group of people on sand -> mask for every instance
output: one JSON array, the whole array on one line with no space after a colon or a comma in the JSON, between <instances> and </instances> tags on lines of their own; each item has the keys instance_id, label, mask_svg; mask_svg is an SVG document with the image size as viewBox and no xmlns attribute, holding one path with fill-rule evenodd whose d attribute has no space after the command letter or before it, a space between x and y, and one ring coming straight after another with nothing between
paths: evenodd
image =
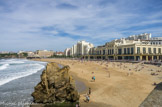
<instances>
[{"instance_id":1,"label":"group of people on sand","mask_svg":"<svg viewBox=\"0 0 162 107\"><path fill-rule=\"evenodd\" d=\"M87 94L86 93L86 98L85 102L89 103L88 102L90 101L91 89L90 87L89 90ZM96 77L94 76L92 76L92 81L95 82ZM94 74L94 72L91 73Z\"/></svg>"},{"instance_id":2,"label":"group of people on sand","mask_svg":"<svg viewBox=\"0 0 162 107\"><path fill-rule=\"evenodd\" d=\"M86 96L86 102L88 103L90 101L91 89L90 87L89 90L89 91Z\"/></svg>"}]
</instances>

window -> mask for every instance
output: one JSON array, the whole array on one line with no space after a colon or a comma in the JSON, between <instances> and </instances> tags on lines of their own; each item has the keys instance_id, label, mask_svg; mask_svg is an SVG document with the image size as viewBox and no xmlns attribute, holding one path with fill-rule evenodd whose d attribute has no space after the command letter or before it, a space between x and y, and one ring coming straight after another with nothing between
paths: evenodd
<instances>
[{"instance_id":1,"label":"window","mask_svg":"<svg viewBox=\"0 0 162 107\"><path fill-rule=\"evenodd\" d=\"M111 48L110 50L110 56L111 54Z\"/></svg>"},{"instance_id":2,"label":"window","mask_svg":"<svg viewBox=\"0 0 162 107\"><path fill-rule=\"evenodd\" d=\"M140 47L137 47L137 54L140 54Z\"/></svg>"},{"instance_id":3,"label":"window","mask_svg":"<svg viewBox=\"0 0 162 107\"><path fill-rule=\"evenodd\" d=\"M149 54L153 53L151 52L151 48L148 48L148 49Z\"/></svg>"},{"instance_id":4,"label":"window","mask_svg":"<svg viewBox=\"0 0 162 107\"><path fill-rule=\"evenodd\" d=\"M101 54L101 49L100 51L100 56Z\"/></svg>"},{"instance_id":5,"label":"window","mask_svg":"<svg viewBox=\"0 0 162 107\"><path fill-rule=\"evenodd\" d=\"M134 52L134 48L132 46L131 50L131 54L135 53Z\"/></svg>"},{"instance_id":6,"label":"window","mask_svg":"<svg viewBox=\"0 0 162 107\"><path fill-rule=\"evenodd\" d=\"M158 49L159 53L161 53L161 48Z\"/></svg>"},{"instance_id":7,"label":"window","mask_svg":"<svg viewBox=\"0 0 162 107\"><path fill-rule=\"evenodd\" d=\"M105 55L105 50L103 50L103 55Z\"/></svg>"},{"instance_id":8,"label":"window","mask_svg":"<svg viewBox=\"0 0 162 107\"><path fill-rule=\"evenodd\" d=\"M127 48L127 53L130 54L130 48Z\"/></svg>"},{"instance_id":9,"label":"window","mask_svg":"<svg viewBox=\"0 0 162 107\"><path fill-rule=\"evenodd\" d=\"M146 54L146 49L147 48L143 47L143 54Z\"/></svg>"},{"instance_id":10,"label":"window","mask_svg":"<svg viewBox=\"0 0 162 107\"><path fill-rule=\"evenodd\" d=\"M108 50L108 56L109 54L109 48Z\"/></svg>"},{"instance_id":11,"label":"window","mask_svg":"<svg viewBox=\"0 0 162 107\"><path fill-rule=\"evenodd\" d=\"M98 56L99 55L99 51L97 51Z\"/></svg>"},{"instance_id":12,"label":"window","mask_svg":"<svg viewBox=\"0 0 162 107\"><path fill-rule=\"evenodd\" d=\"M112 54L114 54L114 49L112 49Z\"/></svg>"},{"instance_id":13,"label":"window","mask_svg":"<svg viewBox=\"0 0 162 107\"><path fill-rule=\"evenodd\" d=\"M126 48L124 48L124 54L126 54Z\"/></svg>"},{"instance_id":14,"label":"window","mask_svg":"<svg viewBox=\"0 0 162 107\"><path fill-rule=\"evenodd\" d=\"M154 48L154 54L156 54L156 48Z\"/></svg>"},{"instance_id":15,"label":"window","mask_svg":"<svg viewBox=\"0 0 162 107\"><path fill-rule=\"evenodd\" d=\"M122 53L122 49L118 49L118 54L121 55Z\"/></svg>"}]
</instances>

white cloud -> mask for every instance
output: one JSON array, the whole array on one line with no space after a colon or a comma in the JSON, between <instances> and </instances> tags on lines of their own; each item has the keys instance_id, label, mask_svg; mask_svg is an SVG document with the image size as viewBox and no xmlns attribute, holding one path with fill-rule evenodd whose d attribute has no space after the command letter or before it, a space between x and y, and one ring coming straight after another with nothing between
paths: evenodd
<instances>
[{"instance_id":1,"label":"white cloud","mask_svg":"<svg viewBox=\"0 0 162 107\"><path fill-rule=\"evenodd\" d=\"M3 6L3 9L0 5L0 38L1 36L0 43L0 51L7 50L21 50L25 48L26 50L30 50L32 44L32 50L40 48L40 43L42 48L52 49L57 50L63 49L70 46L74 43L79 39L83 39L91 42L95 44L104 44L105 41L108 41L113 38L118 38L127 36L132 33L134 34L146 32L156 34L158 31L158 35L162 34L161 27L155 27L151 28L149 27L157 23L162 23L161 14L161 10L148 13L145 11L143 5L147 5L147 3L139 1L119 0L112 1L100 0L82 0L78 1L74 0L32 0L28 1L14 0L10 1L6 0L8 1L4 1L7 5ZM44 27L50 27L53 29L46 29L48 30L41 29ZM139 27L142 29L135 30L131 28ZM64 33L69 34L68 36L62 34ZM144 28L141 26L148 26ZM137 3L139 5L133 5ZM12 45L12 47L9 46Z\"/></svg>"}]
</instances>

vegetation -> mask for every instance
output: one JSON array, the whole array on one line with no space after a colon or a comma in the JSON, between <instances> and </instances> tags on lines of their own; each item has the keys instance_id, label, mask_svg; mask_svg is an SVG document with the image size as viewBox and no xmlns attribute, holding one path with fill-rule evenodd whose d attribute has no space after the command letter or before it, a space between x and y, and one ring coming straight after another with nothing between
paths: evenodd
<instances>
[{"instance_id":1,"label":"vegetation","mask_svg":"<svg viewBox=\"0 0 162 107\"><path fill-rule=\"evenodd\" d=\"M8 53L2 54L1 52L0 57L1 58L17 58L18 56L18 54L16 53Z\"/></svg>"},{"instance_id":2,"label":"vegetation","mask_svg":"<svg viewBox=\"0 0 162 107\"><path fill-rule=\"evenodd\" d=\"M5 54L1 53L0 56L0 58L24 58L28 56L28 54L26 53L16 54L18 53L3 53Z\"/></svg>"}]
</instances>

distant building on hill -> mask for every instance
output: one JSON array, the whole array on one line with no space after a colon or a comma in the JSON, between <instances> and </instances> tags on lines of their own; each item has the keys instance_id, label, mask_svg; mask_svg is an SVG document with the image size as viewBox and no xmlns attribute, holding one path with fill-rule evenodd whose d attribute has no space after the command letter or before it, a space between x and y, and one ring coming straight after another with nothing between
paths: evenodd
<instances>
[{"instance_id":1,"label":"distant building on hill","mask_svg":"<svg viewBox=\"0 0 162 107\"><path fill-rule=\"evenodd\" d=\"M7 54L11 53L7 51L4 51L0 52L0 54Z\"/></svg>"},{"instance_id":2,"label":"distant building on hill","mask_svg":"<svg viewBox=\"0 0 162 107\"><path fill-rule=\"evenodd\" d=\"M129 40L136 40L140 39L141 40L150 40L151 38L151 33L145 33L137 35L132 35L124 39Z\"/></svg>"}]
</instances>

